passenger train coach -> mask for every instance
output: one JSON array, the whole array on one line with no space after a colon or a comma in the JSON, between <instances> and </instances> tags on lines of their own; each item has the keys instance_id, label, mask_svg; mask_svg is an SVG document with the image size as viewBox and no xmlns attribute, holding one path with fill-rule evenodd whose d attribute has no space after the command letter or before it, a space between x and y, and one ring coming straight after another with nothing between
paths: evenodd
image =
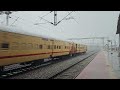
<instances>
[{"instance_id":1,"label":"passenger train coach","mask_svg":"<svg viewBox=\"0 0 120 90\"><path fill-rule=\"evenodd\" d=\"M87 50L87 46L85 45L75 43L66 41L60 40L55 39L41 36L37 35L27 34L29 33L24 33L20 30L17 30L6 27L0 27L0 71L1 73L4 69L4 66L6 66L19 63L20 64L34 63L39 63L44 61L44 59L49 58L61 57L69 55L71 56L78 53L85 53Z\"/></svg>"}]
</instances>

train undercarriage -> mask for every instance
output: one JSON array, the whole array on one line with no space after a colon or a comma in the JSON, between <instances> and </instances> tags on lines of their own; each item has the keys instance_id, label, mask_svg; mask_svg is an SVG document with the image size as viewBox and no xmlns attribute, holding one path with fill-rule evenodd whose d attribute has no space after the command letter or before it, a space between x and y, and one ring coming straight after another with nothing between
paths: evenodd
<instances>
[{"instance_id":1,"label":"train undercarriage","mask_svg":"<svg viewBox=\"0 0 120 90\"><path fill-rule=\"evenodd\" d=\"M53 62L57 59L63 59L67 57L72 57L82 54L86 53L87 52L84 52L80 53L73 53L66 55L53 57L52 56L49 58L45 59L41 59L27 62L19 63L19 65L25 66L26 65L35 66L40 65L46 62L46 61L50 61ZM0 66L0 74L4 72L4 70L5 66Z\"/></svg>"}]
</instances>

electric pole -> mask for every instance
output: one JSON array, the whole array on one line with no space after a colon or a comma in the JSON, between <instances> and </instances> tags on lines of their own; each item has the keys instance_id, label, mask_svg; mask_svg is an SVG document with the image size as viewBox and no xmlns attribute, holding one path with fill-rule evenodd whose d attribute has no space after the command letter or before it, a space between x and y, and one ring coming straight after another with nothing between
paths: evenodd
<instances>
[{"instance_id":1,"label":"electric pole","mask_svg":"<svg viewBox=\"0 0 120 90\"><path fill-rule=\"evenodd\" d=\"M109 37L88 37L90 38L71 38L67 40L79 40L83 39L81 40L86 39L92 39L93 40L93 44L94 44L94 40L97 39L101 39L102 41L102 45L104 49L104 44L105 42L104 41L106 40L104 39Z\"/></svg>"},{"instance_id":2,"label":"electric pole","mask_svg":"<svg viewBox=\"0 0 120 90\"><path fill-rule=\"evenodd\" d=\"M54 11L54 26L58 25L57 24L57 11Z\"/></svg>"},{"instance_id":3,"label":"electric pole","mask_svg":"<svg viewBox=\"0 0 120 90\"><path fill-rule=\"evenodd\" d=\"M6 23L7 27L9 23L9 15L13 12L9 11L5 11L6 17Z\"/></svg>"}]
</instances>

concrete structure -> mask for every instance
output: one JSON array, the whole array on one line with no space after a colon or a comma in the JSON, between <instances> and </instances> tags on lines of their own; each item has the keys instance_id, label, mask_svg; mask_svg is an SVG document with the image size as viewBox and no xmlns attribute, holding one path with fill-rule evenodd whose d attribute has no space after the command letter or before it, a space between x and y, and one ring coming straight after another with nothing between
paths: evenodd
<instances>
[{"instance_id":1,"label":"concrete structure","mask_svg":"<svg viewBox=\"0 0 120 90\"><path fill-rule=\"evenodd\" d=\"M113 55L113 52L100 51L96 57L92 60L93 61L89 63L87 67L83 68L85 69L74 79L119 79L120 74L120 70L118 75L118 72L117 74L114 67L112 66L114 65L115 66L119 64L119 63L118 61L116 65L115 61L114 64L113 61L114 57L117 57L117 53L116 55ZM118 59L116 58L116 60L120 60Z\"/></svg>"}]
</instances>

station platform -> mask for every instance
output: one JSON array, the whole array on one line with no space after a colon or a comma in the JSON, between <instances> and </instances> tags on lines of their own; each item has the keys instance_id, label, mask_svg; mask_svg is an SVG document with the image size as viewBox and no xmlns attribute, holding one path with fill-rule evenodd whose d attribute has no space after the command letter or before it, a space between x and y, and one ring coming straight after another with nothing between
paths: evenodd
<instances>
[{"instance_id":1,"label":"station platform","mask_svg":"<svg viewBox=\"0 0 120 90\"><path fill-rule=\"evenodd\" d=\"M103 51L104 50L100 51L94 59L86 66L83 70L75 79L119 79L120 77L120 69L119 64L118 66L120 59L118 58L117 57L117 52L113 53L115 52L111 52ZM119 73L116 73L116 66L117 68L117 72L119 72Z\"/></svg>"}]
</instances>

